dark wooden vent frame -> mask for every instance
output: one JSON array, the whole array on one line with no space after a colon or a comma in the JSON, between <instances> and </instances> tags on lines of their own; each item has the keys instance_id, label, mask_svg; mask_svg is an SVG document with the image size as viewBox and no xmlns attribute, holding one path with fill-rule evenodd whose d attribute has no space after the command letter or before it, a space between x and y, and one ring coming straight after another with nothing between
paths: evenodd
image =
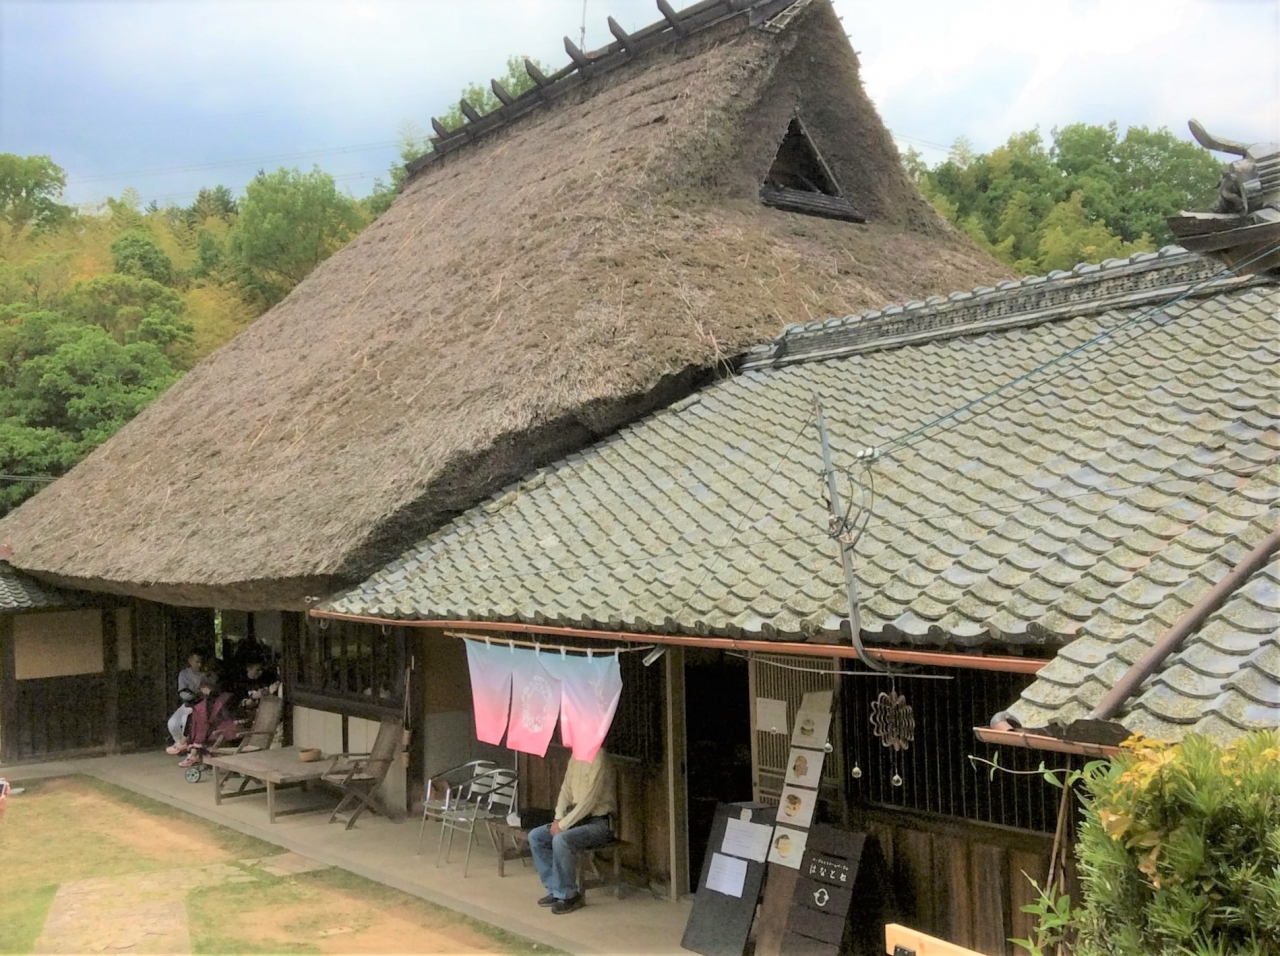
<instances>
[{"instance_id":1,"label":"dark wooden vent frame","mask_svg":"<svg viewBox=\"0 0 1280 956\"><path fill-rule=\"evenodd\" d=\"M842 196L838 182L813 141L799 116L794 116L791 121L760 189L760 199L763 204L787 211L853 222L865 222L865 218Z\"/></svg>"}]
</instances>

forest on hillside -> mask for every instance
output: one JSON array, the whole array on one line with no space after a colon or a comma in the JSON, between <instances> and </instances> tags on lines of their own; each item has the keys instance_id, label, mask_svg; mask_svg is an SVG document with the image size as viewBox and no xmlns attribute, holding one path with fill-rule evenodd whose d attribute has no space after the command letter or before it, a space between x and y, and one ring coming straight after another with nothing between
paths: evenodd
<instances>
[{"instance_id":1,"label":"forest on hillside","mask_svg":"<svg viewBox=\"0 0 1280 956\"><path fill-rule=\"evenodd\" d=\"M313 268L348 242L390 205L405 175L399 162L366 198L340 192L332 176L317 168L260 171L238 195L221 184L202 189L189 206L144 205L132 187L92 211L77 211L62 203L67 174L51 157L0 154L0 514L6 512L92 451L198 362L287 295ZM1037 130L1013 135L1005 145L980 155L960 140L946 160L930 168L911 150L902 158L909 175L944 217L1019 273L1045 272L1157 247L1170 241L1163 218L1182 208L1203 208L1215 189L1220 167L1209 153L1162 130L1131 127L1122 137L1114 124L1056 129L1047 144ZM413 127L401 130L402 160L430 149L428 139ZM530 81L520 59L512 57L505 83L516 94ZM472 85L463 96L483 112L497 105L489 89ZM456 106L445 125L463 121Z\"/></svg>"}]
</instances>

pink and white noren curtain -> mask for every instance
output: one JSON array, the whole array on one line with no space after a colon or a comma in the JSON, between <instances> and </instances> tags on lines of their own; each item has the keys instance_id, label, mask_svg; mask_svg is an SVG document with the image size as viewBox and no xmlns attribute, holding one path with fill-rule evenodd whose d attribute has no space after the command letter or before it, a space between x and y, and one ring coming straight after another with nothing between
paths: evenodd
<instances>
[{"instance_id":1,"label":"pink and white noren curtain","mask_svg":"<svg viewBox=\"0 0 1280 956\"><path fill-rule=\"evenodd\" d=\"M541 757L545 755L559 716L561 707L561 684L544 666L541 658L550 659L550 655L541 655L536 651L515 649L512 675L512 706L507 735L507 746L512 749Z\"/></svg>"},{"instance_id":2,"label":"pink and white noren curtain","mask_svg":"<svg viewBox=\"0 0 1280 956\"><path fill-rule=\"evenodd\" d=\"M572 749L574 759L591 762L602 747L619 705L622 687L618 655L584 656L543 652L466 640L477 737L483 743L500 744L505 730L508 748L544 757L558 719L563 744Z\"/></svg>"},{"instance_id":3,"label":"pink and white noren curtain","mask_svg":"<svg viewBox=\"0 0 1280 956\"><path fill-rule=\"evenodd\" d=\"M509 646L494 646L477 640L465 640L471 680L471 687L477 740L494 745L500 744L507 728L511 702L512 672L515 658Z\"/></svg>"},{"instance_id":4,"label":"pink and white noren curtain","mask_svg":"<svg viewBox=\"0 0 1280 956\"><path fill-rule=\"evenodd\" d=\"M601 748L610 728L620 701L622 689L619 660L615 653L599 656L543 656L546 669L561 682L561 738L564 745L572 749L574 759L590 763Z\"/></svg>"}]
</instances>

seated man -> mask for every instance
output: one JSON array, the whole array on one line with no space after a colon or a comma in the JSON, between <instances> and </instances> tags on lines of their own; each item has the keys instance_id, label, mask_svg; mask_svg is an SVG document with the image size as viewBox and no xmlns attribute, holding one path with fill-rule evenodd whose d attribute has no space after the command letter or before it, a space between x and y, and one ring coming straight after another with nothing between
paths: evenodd
<instances>
[{"instance_id":1,"label":"seated man","mask_svg":"<svg viewBox=\"0 0 1280 956\"><path fill-rule=\"evenodd\" d=\"M612 837L611 816L616 813L615 770L606 752L602 748L592 762L570 760L560 792L553 823L535 828L529 835L529 844L538 874L548 893L538 901L539 905L551 907L553 913L558 915L571 912L584 906L583 897L576 883L576 857L578 853L605 845Z\"/></svg>"},{"instance_id":2,"label":"seated man","mask_svg":"<svg viewBox=\"0 0 1280 956\"><path fill-rule=\"evenodd\" d=\"M187 659L188 666L178 674L177 684L180 704L168 720L168 730L174 742L165 750L173 756L185 751L187 747L186 732L187 723L192 713L192 707L199 699L200 684L203 679L203 655L198 652L192 652Z\"/></svg>"}]
</instances>

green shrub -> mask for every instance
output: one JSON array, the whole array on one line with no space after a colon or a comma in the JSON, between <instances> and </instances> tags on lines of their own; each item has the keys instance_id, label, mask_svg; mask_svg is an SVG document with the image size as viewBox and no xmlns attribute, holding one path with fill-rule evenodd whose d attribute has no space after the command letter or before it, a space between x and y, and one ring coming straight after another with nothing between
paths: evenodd
<instances>
[{"instance_id":1,"label":"green shrub","mask_svg":"<svg viewBox=\"0 0 1280 956\"><path fill-rule=\"evenodd\" d=\"M1280 732L1258 732L1224 748L1203 737L1191 736L1175 745L1137 737L1127 742L1116 759L1091 765L1085 774L1085 811L1077 848L1083 897L1070 919L1078 935L1074 953L1083 956L1280 956Z\"/></svg>"}]
</instances>

